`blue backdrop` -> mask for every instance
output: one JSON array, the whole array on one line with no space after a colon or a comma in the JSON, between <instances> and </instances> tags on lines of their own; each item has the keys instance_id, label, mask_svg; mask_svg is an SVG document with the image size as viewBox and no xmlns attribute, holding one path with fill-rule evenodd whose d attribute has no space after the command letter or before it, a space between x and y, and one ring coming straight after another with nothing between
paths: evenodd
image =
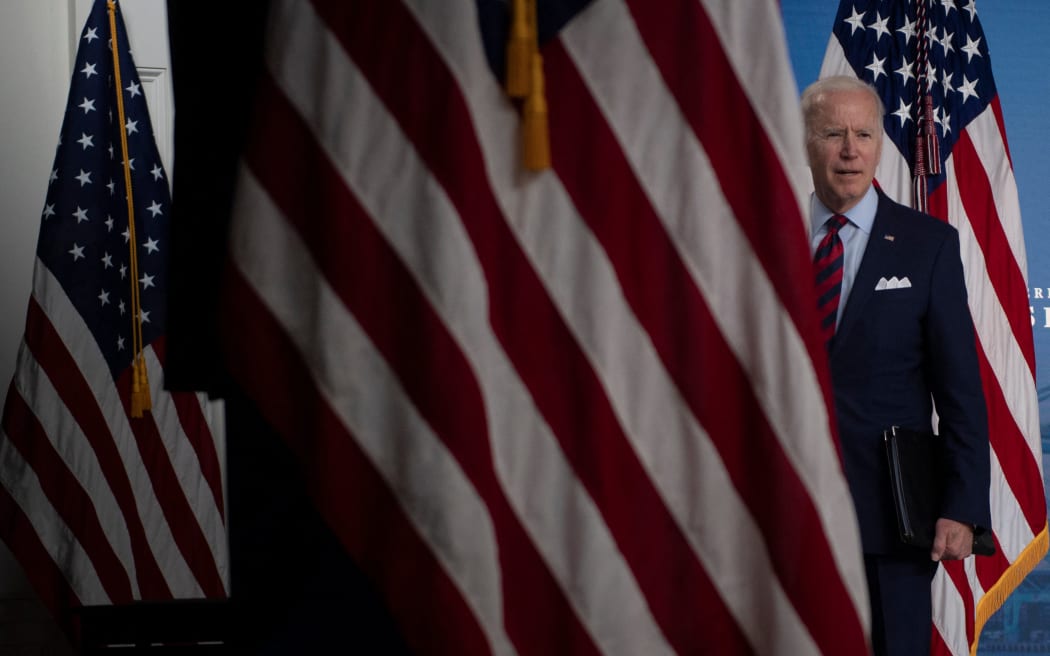
<instances>
[{"instance_id":1,"label":"blue backdrop","mask_svg":"<svg viewBox=\"0 0 1050 656\"><path fill-rule=\"evenodd\" d=\"M1050 76L1044 72L1050 57L1050 42L1045 38L1050 24L1050 3L1045 0L1017 0L981 4L977 15L983 26L1002 108L1018 188L1027 252L1030 303L1032 308L1044 455L1050 450L1050 247L1050 227L1045 199L1046 174L1050 169L1050 151L1045 144L1050 106ZM1050 654L1050 562L1044 561L986 626L980 642L979 656L996 656L1020 652ZM782 5L789 49L796 81L801 89L817 78L829 39L838 3L833 0L783 0ZM1043 456L1044 478L1049 470L1047 455Z\"/></svg>"}]
</instances>

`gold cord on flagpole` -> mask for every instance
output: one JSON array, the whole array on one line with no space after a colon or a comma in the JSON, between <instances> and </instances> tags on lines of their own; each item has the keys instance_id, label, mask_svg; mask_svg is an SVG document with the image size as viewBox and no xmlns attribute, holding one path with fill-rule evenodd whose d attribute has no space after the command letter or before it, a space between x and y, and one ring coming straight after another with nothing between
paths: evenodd
<instances>
[{"instance_id":1,"label":"gold cord on flagpole","mask_svg":"<svg viewBox=\"0 0 1050 656\"><path fill-rule=\"evenodd\" d=\"M119 130L125 182L129 229L130 266L131 270L132 342L133 353L132 370L131 416L137 418L142 417L144 411L151 409L151 402L142 333L142 314L139 290L136 237L130 163L126 131L126 121L122 93L122 84L120 72L118 40L116 26L116 5L114 0L107 0L111 41L111 50L113 58L115 91L120 126Z\"/></svg>"}]
</instances>

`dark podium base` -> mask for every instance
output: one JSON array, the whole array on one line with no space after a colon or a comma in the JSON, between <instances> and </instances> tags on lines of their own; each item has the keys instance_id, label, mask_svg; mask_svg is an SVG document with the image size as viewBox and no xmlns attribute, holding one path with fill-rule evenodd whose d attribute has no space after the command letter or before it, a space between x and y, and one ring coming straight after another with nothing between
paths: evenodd
<instances>
[{"instance_id":1,"label":"dark podium base","mask_svg":"<svg viewBox=\"0 0 1050 656\"><path fill-rule=\"evenodd\" d=\"M234 653L231 641L231 612L229 602L206 600L181 600L168 602L148 602L111 606L85 606L74 611L79 629L79 654L83 656L152 654L156 656L197 655L228 655Z\"/></svg>"}]
</instances>

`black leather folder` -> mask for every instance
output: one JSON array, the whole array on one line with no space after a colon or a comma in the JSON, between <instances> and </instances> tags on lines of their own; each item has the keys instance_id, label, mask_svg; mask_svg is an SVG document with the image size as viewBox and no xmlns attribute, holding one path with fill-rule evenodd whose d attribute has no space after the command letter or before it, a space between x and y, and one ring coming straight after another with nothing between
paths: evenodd
<instances>
[{"instance_id":1,"label":"black leather folder","mask_svg":"<svg viewBox=\"0 0 1050 656\"><path fill-rule=\"evenodd\" d=\"M916 431L895 426L883 432L890 478L901 540L906 544L925 549L932 549L936 522L939 517L944 486L945 466L941 438L930 432ZM975 534L974 553L980 555L993 555L995 550L991 531L979 527Z\"/></svg>"}]
</instances>

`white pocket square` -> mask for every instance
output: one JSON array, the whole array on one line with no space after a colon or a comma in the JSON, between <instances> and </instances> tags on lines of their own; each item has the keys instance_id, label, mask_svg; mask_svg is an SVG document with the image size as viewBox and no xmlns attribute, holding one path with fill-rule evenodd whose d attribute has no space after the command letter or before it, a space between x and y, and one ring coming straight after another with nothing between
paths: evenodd
<instances>
[{"instance_id":1,"label":"white pocket square","mask_svg":"<svg viewBox=\"0 0 1050 656\"><path fill-rule=\"evenodd\" d=\"M912 287L910 279L906 276L899 279L895 276L888 279L884 277L880 278L875 288L875 291L891 290L908 288Z\"/></svg>"}]
</instances>

